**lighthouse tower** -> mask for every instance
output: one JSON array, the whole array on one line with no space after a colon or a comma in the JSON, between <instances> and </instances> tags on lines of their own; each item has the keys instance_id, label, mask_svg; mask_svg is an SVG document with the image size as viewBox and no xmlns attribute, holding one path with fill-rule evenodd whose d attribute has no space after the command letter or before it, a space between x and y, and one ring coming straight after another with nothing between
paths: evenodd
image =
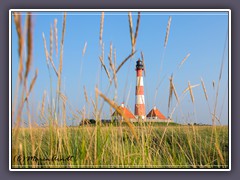
<instances>
[{"instance_id":1,"label":"lighthouse tower","mask_svg":"<svg viewBox=\"0 0 240 180\"><path fill-rule=\"evenodd\" d=\"M135 96L136 94L135 109L135 115L138 119L143 120L144 120L146 116L145 109L145 103L144 92L143 75L142 77L143 71L143 64L141 60L139 59L136 64L136 72L137 78L136 85L136 89Z\"/></svg>"}]
</instances>

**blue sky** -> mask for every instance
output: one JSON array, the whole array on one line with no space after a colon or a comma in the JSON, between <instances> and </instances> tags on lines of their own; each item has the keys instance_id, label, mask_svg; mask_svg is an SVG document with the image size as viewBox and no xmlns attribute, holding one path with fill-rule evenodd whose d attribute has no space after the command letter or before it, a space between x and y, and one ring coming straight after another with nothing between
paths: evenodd
<instances>
[{"instance_id":1,"label":"blue sky","mask_svg":"<svg viewBox=\"0 0 240 180\"><path fill-rule=\"evenodd\" d=\"M187 87L189 81L192 85L201 84L201 78L203 78L208 93L210 108L213 112L216 92L216 85L214 89L212 85L213 80L217 86L222 59L224 60L223 73L220 86L217 110L217 116L221 117L222 124L228 124L228 52L224 48L228 32L228 12L142 12L136 48L137 52L132 59L125 64L117 74L118 80L118 95L117 102L120 103L124 101L134 113L136 76L135 67L136 60L141 57L141 51L143 52L146 66L146 76L144 77L145 91L145 99L147 113L155 104L166 117L168 113L169 78L173 72L175 87L179 97ZM106 92L108 85L108 79L101 65L98 57L101 55L101 48L99 44L99 37L101 12L67 12L67 18L64 47L63 62L63 71L62 75L64 91L74 110L81 110L85 104L83 86L86 86L87 92L89 97L95 98L95 94L94 89L97 83L102 92ZM42 35L43 31L47 40L48 50L49 48L49 39L50 25L53 26L55 17L57 20L59 48L60 46L63 12L33 12L33 39L34 43L33 56L33 69L38 68L39 74L34 91L31 95L32 112L39 113L38 109L45 89L49 96L50 88L50 83L44 50ZM128 12L105 12L103 35L103 40L105 52L104 62L110 69L107 57L111 43L116 50L118 66L131 52L131 43L129 31L128 16ZM193 89L195 98L195 102L193 106L188 92L177 108L173 116L174 120L181 123L193 121L200 123L204 123L211 124L211 118L201 85ZM17 45L17 35L14 23L12 20L12 85L14 90L16 84L18 60ZM170 32L167 46L164 50L164 43L167 25L169 16L172 16ZM107 118L109 114L109 107L106 103L103 109L103 117ZM178 66L180 63L189 52L191 54L179 70ZM137 13L133 11L133 25L135 30L137 18ZM87 48L84 57L82 57L82 52L85 42L87 42ZM113 98L114 92L113 85L107 97ZM57 78L52 70L53 84L57 84ZM57 67L59 61L54 52L54 62ZM156 99L155 96L157 84L162 81L158 89ZM173 97L171 110L175 106L176 102ZM25 22L25 16L23 16L23 27ZM31 78L34 71L32 71Z\"/></svg>"}]
</instances>

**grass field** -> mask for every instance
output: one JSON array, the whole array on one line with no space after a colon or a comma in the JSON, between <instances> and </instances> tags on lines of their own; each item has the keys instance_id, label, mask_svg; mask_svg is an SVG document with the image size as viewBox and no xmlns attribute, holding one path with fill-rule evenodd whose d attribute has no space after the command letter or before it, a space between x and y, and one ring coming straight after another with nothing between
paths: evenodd
<instances>
[{"instance_id":1,"label":"grass field","mask_svg":"<svg viewBox=\"0 0 240 180\"><path fill-rule=\"evenodd\" d=\"M126 126L121 126L117 127L110 124L106 126L89 126L79 127L57 128L32 128L34 129L24 128L20 129L18 141L19 145L12 145L17 149L14 150L18 155L13 156L12 168L105 168L228 168L228 127L224 126L216 127L217 135L213 132L213 127L209 126L159 126L143 125L134 127L137 135L137 140L132 134Z\"/></svg>"}]
</instances>

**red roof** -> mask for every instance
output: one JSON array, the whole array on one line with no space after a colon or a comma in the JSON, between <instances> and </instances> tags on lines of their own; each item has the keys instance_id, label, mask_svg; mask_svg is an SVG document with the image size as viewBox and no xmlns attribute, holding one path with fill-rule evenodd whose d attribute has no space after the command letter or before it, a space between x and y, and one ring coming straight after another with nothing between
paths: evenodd
<instances>
[{"instance_id":1,"label":"red roof","mask_svg":"<svg viewBox=\"0 0 240 180\"><path fill-rule=\"evenodd\" d=\"M147 117L158 117L160 119L166 119L166 118L155 106L147 115Z\"/></svg>"},{"instance_id":2,"label":"red roof","mask_svg":"<svg viewBox=\"0 0 240 180\"><path fill-rule=\"evenodd\" d=\"M126 107L118 106L119 109L125 117L130 118L135 118L135 117L130 110L129 111ZM116 111L111 115L113 116L117 114L120 114Z\"/></svg>"}]
</instances>

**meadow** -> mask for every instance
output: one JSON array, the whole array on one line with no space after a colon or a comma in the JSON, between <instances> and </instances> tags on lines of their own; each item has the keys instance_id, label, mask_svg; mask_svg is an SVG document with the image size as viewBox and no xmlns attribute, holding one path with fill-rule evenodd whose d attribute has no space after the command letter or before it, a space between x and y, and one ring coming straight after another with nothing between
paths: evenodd
<instances>
[{"instance_id":1,"label":"meadow","mask_svg":"<svg viewBox=\"0 0 240 180\"><path fill-rule=\"evenodd\" d=\"M26 17L26 33L24 34L20 12L15 12L12 17L16 26L18 38L18 49L19 59L17 83L16 88L13 93L12 110L12 131L11 142L12 152L11 156L12 160L12 168L225 168L229 168L229 128L220 124L216 111L216 107L218 103L218 93L220 86L222 70L221 68L216 88L216 97L212 112L205 112L213 114L209 126L203 125L203 126L192 124L186 125L171 123L162 124L138 122L140 123L131 123L127 117L119 110L115 97L112 99L98 89L99 85L96 85L95 92L95 99L90 99L85 88L83 90L85 97L86 104L93 107L94 111L92 113L97 123L93 125L85 124L81 126L72 127L67 125L67 109L70 105L62 88L63 49L67 15L64 12L62 28L62 33L59 46L58 42L58 29L56 28L57 20L54 21L54 26L50 28L49 48L48 50L46 38L43 32L43 41L47 63L48 70L54 73L49 73L50 85L50 92L43 92L42 99L38 117L43 124L35 123L31 114L29 101L38 77L38 69L32 69L33 38L32 29L33 27L31 13L28 13ZM117 67L115 54L111 46L108 56L109 68L106 67L106 62L103 61L104 55L103 35L104 21L104 13L101 14L100 25L99 43L103 52L99 57L100 63L109 80L108 92L111 86L114 86L114 93L118 87L118 81L117 74L127 61L133 57L137 50L135 50L140 24L141 15L139 12L135 29L133 25L131 13L128 14L129 26L132 51ZM176 108L180 106L182 98L186 93L190 94L191 100L194 107L195 99L191 89L195 88L188 81L188 88L179 97L174 84L172 75L169 80L169 99L168 103L169 117L171 118ZM116 110L123 116L124 122L116 124L112 123L105 124L101 123L101 115L103 104L108 104L112 110ZM172 16L170 16L167 24L164 46L165 49L167 46ZM76 119L83 120L88 118L86 112L71 112ZM209 99L206 88L201 78L201 84L205 100L209 106ZM55 65L53 59L53 51L59 52L58 66ZM176 100L177 104L170 112L170 108L173 98ZM52 99L51 103L46 104L46 95ZM189 54L180 63L181 67L188 58ZM86 43L82 51L83 57L87 47ZM35 72L32 78L29 77L30 72ZM141 58L144 63L144 55L141 51ZM57 78L57 82L52 81L54 75ZM26 58L23 57L24 47L26 52ZM100 97L103 101L101 104Z\"/></svg>"},{"instance_id":2,"label":"meadow","mask_svg":"<svg viewBox=\"0 0 240 180\"><path fill-rule=\"evenodd\" d=\"M228 127L224 126L217 127L218 136L212 134L212 126L167 126L169 127L147 125L135 126L134 129L136 132L138 139L136 139L129 130L127 126L114 126L110 124L106 126L92 126L57 128L32 128L32 135L27 127L20 129L18 143L19 143L18 154L13 160L13 167L16 168L228 168Z\"/></svg>"}]
</instances>

